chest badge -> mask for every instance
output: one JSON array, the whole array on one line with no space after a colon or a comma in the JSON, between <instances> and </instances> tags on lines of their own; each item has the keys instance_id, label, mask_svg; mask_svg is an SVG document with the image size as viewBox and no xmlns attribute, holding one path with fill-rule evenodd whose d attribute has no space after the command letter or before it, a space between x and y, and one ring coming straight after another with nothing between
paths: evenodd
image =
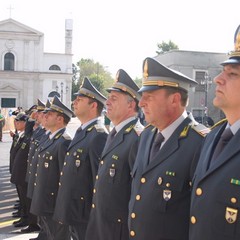
<instances>
[{"instance_id":1,"label":"chest badge","mask_svg":"<svg viewBox=\"0 0 240 240\"><path fill-rule=\"evenodd\" d=\"M238 210L233 208L227 207L226 206L225 218L227 222L231 224L235 222L237 218Z\"/></svg>"},{"instance_id":2,"label":"chest badge","mask_svg":"<svg viewBox=\"0 0 240 240\"><path fill-rule=\"evenodd\" d=\"M167 189L163 191L163 197L165 201L169 201L171 198L171 190L167 190Z\"/></svg>"},{"instance_id":3,"label":"chest badge","mask_svg":"<svg viewBox=\"0 0 240 240\"><path fill-rule=\"evenodd\" d=\"M79 161L81 160L76 160L75 163L76 167L80 167L81 162Z\"/></svg>"},{"instance_id":4,"label":"chest badge","mask_svg":"<svg viewBox=\"0 0 240 240\"><path fill-rule=\"evenodd\" d=\"M109 173L111 177L114 177L116 172L117 171L113 168L110 168Z\"/></svg>"}]
</instances>

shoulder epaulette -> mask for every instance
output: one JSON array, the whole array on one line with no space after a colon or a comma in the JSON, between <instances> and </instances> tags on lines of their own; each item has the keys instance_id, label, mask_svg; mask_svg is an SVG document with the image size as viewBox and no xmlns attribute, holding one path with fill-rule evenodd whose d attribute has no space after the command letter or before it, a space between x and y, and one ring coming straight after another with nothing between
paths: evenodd
<instances>
[{"instance_id":1,"label":"shoulder epaulette","mask_svg":"<svg viewBox=\"0 0 240 240\"><path fill-rule=\"evenodd\" d=\"M65 131L62 135L63 138L67 140L72 140L71 136Z\"/></svg>"},{"instance_id":2,"label":"shoulder epaulette","mask_svg":"<svg viewBox=\"0 0 240 240\"><path fill-rule=\"evenodd\" d=\"M210 128L211 130L220 125L228 121L227 120L226 118L225 118L221 120L215 124Z\"/></svg>"},{"instance_id":3,"label":"shoulder epaulette","mask_svg":"<svg viewBox=\"0 0 240 240\"><path fill-rule=\"evenodd\" d=\"M108 132L106 128L103 124L95 124L94 127L95 128L97 132L104 132L108 133Z\"/></svg>"},{"instance_id":4,"label":"shoulder epaulette","mask_svg":"<svg viewBox=\"0 0 240 240\"><path fill-rule=\"evenodd\" d=\"M210 130L209 128L202 129L200 130L195 127L197 126L191 126L192 129L201 136L203 137L207 136L205 135L207 134L211 131Z\"/></svg>"}]
</instances>

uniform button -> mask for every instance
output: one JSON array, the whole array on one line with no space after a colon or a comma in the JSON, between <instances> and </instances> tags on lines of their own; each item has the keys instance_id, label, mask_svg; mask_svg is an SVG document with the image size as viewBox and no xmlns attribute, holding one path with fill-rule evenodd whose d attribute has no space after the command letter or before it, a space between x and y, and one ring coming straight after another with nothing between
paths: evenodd
<instances>
[{"instance_id":1,"label":"uniform button","mask_svg":"<svg viewBox=\"0 0 240 240\"><path fill-rule=\"evenodd\" d=\"M67 152L67 155L69 155L69 152Z\"/></svg>"},{"instance_id":2,"label":"uniform button","mask_svg":"<svg viewBox=\"0 0 240 240\"><path fill-rule=\"evenodd\" d=\"M68 163L64 162L64 166Z\"/></svg>"},{"instance_id":3,"label":"uniform button","mask_svg":"<svg viewBox=\"0 0 240 240\"><path fill-rule=\"evenodd\" d=\"M84 197L82 197L79 199L84 200Z\"/></svg>"},{"instance_id":4,"label":"uniform button","mask_svg":"<svg viewBox=\"0 0 240 240\"><path fill-rule=\"evenodd\" d=\"M189 182L189 186L191 187L192 186L192 182L190 180Z\"/></svg>"},{"instance_id":5,"label":"uniform button","mask_svg":"<svg viewBox=\"0 0 240 240\"><path fill-rule=\"evenodd\" d=\"M30 165L31 166L32 166L31 162Z\"/></svg>"},{"instance_id":6,"label":"uniform button","mask_svg":"<svg viewBox=\"0 0 240 240\"><path fill-rule=\"evenodd\" d=\"M38 184L34 183L34 187L35 186Z\"/></svg>"},{"instance_id":7,"label":"uniform button","mask_svg":"<svg viewBox=\"0 0 240 240\"><path fill-rule=\"evenodd\" d=\"M231 197L231 203L236 203L237 201L237 199L233 197L232 199Z\"/></svg>"},{"instance_id":8,"label":"uniform button","mask_svg":"<svg viewBox=\"0 0 240 240\"><path fill-rule=\"evenodd\" d=\"M166 183L166 187L170 187L170 183Z\"/></svg>"},{"instance_id":9,"label":"uniform button","mask_svg":"<svg viewBox=\"0 0 240 240\"><path fill-rule=\"evenodd\" d=\"M37 167L39 167L39 164L37 164Z\"/></svg>"},{"instance_id":10,"label":"uniform button","mask_svg":"<svg viewBox=\"0 0 240 240\"><path fill-rule=\"evenodd\" d=\"M30 170L29 173L30 174L31 174Z\"/></svg>"},{"instance_id":11,"label":"uniform button","mask_svg":"<svg viewBox=\"0 0 240 240\"><path fill-rule=\"evenodd\" d=\"M202 189L201 188L197 188L196 191L196 195L198 196L202 195Z\"/></svg>"},{"instance_id":12,"label":"uniform button","mask_svg":"<svg viewBox=\"0 0 240 240\"><path fill-rule=\"evenodd\" d=\"M121 219L119 219L116 221L121 222Z\"/></svg>"},{"instance_id":13,"label":"uniform button","mask_svg":"<svg viewBox=\"0 0 240 240\"><path fill-rule=\"evenodd\" d=\"M140 195L136 195L136 200L140 200L141 198L141 196Z\"/></svg>"},{"instance_id":14,"label":"uniform button","mask_svg":"<svg viewBox=\"0 0 240 240\"><path fill-rule=\"evenodd\" d=\"M95 204L92 204L92 208L95 208Z\"/></svg>"},{"instance_id":15,"label":"uniform button","mask_svg":"<svg viewBox=\"0 0 240 240\"><path fill-rule=\"evenodd\" d=\"M63 172L61 172L60 174L62 177L63 173Z\"/></svg>"},{"instance_id":16,"label":"uniform button","mask_svg":"<svg viewBox=\"0 0 240 240\"><path fill-rule=\"evenodd\" d=\"M61 186L61 183L59 181L59 186Z\"/></svg>"},{"instance_id":17,"label":"uniform button","mask_svg":"<svg viewBox=\"0 0 240 240\"><path fill-rule=\"evenodd\" d=\"M96 175L96 179L100 178L98 177L100 176Z\"/></svg>"},{"instance_id":18,"label":"uniform button","mask_svg":"<svg viewBox=\"0 0 240 240\"><path fill-rule=\"evenodd\" d=\"M134 237L135 236L135 232L134 231L130 231L130 236Z\"/></svg>"},{"instance_id":19,"label":"uniform button","mask_svg":"<svg viewBox=\"0 0 240 240\"><path fill-rule=\"evenodd\" d=\"M103 161L104 160L100 161L100 164L103 165Z\"/></svg>"},{"instance_id":20,"label":"uniform button","mask_svg":"<svg viewBox=\"0 0 240 240\"><path fill-rule=\"evenodd\" d=\"M96 189L93 189L93 193L96 193Z\"/></svg>"},{"instance_id":21,"label":"uniform button","mask_svg":"<svg viewBox=\"0 0 240 240\"><path fill-rule=\"evenodd\" d=\"M141 178L141 183L145 183L146 181L146 179L145 178Z\"/></svg>"},{"instance_id":22,"label":"uniform button","mask_svg":"<svg viewBox=\"0 0 240 240\"><path fill-rule=\"evenodd\" d=\"M51 195L53 196L54 194L52 191Z\"/></svg>"},{"instance_id":23,"label":"uniform button","mask_svg":"<svg viewBox=\"0 0 240 240\"><path fill-rule=\"evenodd\" d=\"M131 217L132 219L136 218L136 214L135 213L131 213Z\"/></svg>"},{"instance_id":24,"label":"uniform button","mask_svg":"<svg viewBox=\"0 0 240 240\"><path fill-rule=\"evenodd\" d=\"M197 220L196 219L193 215L191 218L191 223L194 224L195 224Z\"/></svg>"},{"instance_id":25,"label":"uniform button","mask_svg":"<svg viewBox=\"0 0 240 240\"><path fill-rule=\"evenodd\" d=\"M37 178L37 173L35 175Z\"/></svg>"}]
</instances>

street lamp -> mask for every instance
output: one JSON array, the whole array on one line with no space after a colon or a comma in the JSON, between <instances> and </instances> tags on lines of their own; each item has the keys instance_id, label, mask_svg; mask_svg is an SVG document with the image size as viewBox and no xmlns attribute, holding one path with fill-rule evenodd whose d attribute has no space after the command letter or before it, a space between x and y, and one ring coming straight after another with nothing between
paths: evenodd
<instances>
[{"instance_id":1,"label":"street lamp","mask_svg":"<svg viewBox=\"0 0 240 240\"><path fill-rule=\"evenodd\" d=\"M62 81L60 84L60 89L61 87L60 92L60 97L62 103L63 100L64 88L64 84ZM67 93L69 89L69 88L67 85L65 88L65 94L67 94ZM58 84L57 86L56 84L56 90L58 93L59 88Z\"/></svg>"},{"instance_id":2,"label":"street lamp","mask_svg":"<svg viewBox=\"0 0 240 240\"><path fill-rule=\"evenodd\" d=\"M205 99L204 102L204 121L202 121L207 127L208 125L208 95L209 87L212 83L212 79L211 78L208 74L209 73L205 72L204 77L201 81L200 84L204 86Z\"/></svg>"}]
</instances>

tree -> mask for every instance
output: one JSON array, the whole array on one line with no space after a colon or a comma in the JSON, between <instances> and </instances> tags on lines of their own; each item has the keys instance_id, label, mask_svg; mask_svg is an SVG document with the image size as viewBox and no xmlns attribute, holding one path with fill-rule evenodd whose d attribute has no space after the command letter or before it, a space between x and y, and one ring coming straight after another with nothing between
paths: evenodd
<instances>
[{"instance_id":1,"label":"tree","mask_svg":"<svg viewBox=\"0 0 240 240\"><path fill-rule=\"evenodd\" d=\"M161 41L163 42L159 44L159 42L157 45L158 49L159 50L155 52L158 54L161 54L167 52L171 50L177 49L177 50L179 49L177 45L173 42L172 42L170 39L168 43L167 43L163 41Z\"/></svg>"},{"instance_id":2,"label":"tree","mask_svg":"<svg viewBox=\"0 0 240 240\"><path fill-rule=\"evenodd\" d=\"M77 92L79 88L83 81L84 77L88 77L89 79L92 83L102 94L106 95L106 88L110 87L112 85L113 81L113 80L110 73L105 68L107 67L105 67L98 62L94 62L94 60L90 59L82 59L76 63L76 65L73 64L73 72L72 93L72 101L74 98L73 93Z\"/></svg>"}]
</instances>

